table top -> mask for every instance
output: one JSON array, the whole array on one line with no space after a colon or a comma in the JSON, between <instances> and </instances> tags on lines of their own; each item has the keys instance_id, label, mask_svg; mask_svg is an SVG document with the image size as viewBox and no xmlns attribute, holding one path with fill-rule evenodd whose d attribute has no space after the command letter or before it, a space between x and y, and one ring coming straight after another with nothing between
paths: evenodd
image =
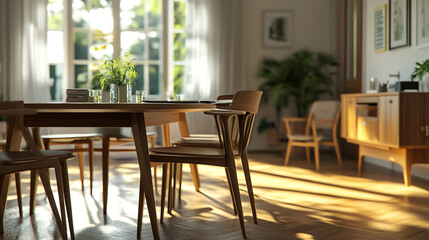
<instances>
[{"instance_id":1,"label":"table top","mask_svg":"<svg viewBox=\"0 0 429 240\"><path fill-rule=\"evenodd\" d=\"M25 103L25 107L29 109L35 109L39 113L48 113L71 112L116 112L120 113L145 112L189 112L200 111L202 110L216 108L216 105L211 103L192 103L186 102L182 103L178 102L152 103L103 103L81 102L48 102L44 103Z\"/></svg>"}]
</instances>

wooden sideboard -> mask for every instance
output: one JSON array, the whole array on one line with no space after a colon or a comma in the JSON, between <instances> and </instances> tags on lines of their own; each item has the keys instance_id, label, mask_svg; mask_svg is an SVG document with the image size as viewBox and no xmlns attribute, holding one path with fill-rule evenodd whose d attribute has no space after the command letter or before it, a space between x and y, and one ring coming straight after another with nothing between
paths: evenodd
<instances>
[{"instance_id":1,"label":"wooden sideboard","mask_svg":"<svg viewBox=\"0 0 429 240\"><path fill-rule=\"evenodd\" d=\"M411 182L411 166L416 163L429 163L429 93L395 92L387 93L363 94L341 94L341 137L352 143L358 144L359 148L358 171L361 171L363 157L367 156L392 161L401 165L403 169L404 181L405 185L409 186Z\"/></svg>"}]
</instances>

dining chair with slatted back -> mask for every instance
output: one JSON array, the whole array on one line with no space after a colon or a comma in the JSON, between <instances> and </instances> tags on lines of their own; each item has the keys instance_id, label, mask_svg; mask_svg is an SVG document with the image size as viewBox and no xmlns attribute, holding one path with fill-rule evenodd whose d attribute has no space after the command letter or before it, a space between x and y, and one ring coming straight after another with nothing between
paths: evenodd
<instances>
[{"instance_id":1,"label":"dining chair with slatted back","mask_svg":"<svg viewBox=\"0 0 429 240\"><path fill-rule=\"evenodd\" d=\"M340 102L333 100L320 100L313 103L310 108L309 113L307 118L283 118L284 123L285 121L288 140L288 144L285 159L285 167L288 163L290 158L292 147L306 147L306 158L309 163L310 161L310 148L314 148L316 170L319 171L320 166L319 161L319 146L325 145L334 147L338 163L341 168L342 162L338 141L337 134L340 112ZM292 130L292 123L301 122L305 123L305 133L297 133Z\"/></svg>"},{"instance_id":2,"label":"dining chair with slatted back","mask_svg":"<svg viewBox=\"0 0 429 240\"><path fill-rule=\"evenodd\" d=\"M4 152L0 152L0 231L3 232L3 221L9 185L10 185L10 174L31 170L32 171L37 171L40 177L61 235L63 239L67 239L67 229L66 210L71 237L74 240L74 233L72 217L70 194L67 165L67 160L74 158L71 152L64 151L40 150L29 131L24 125L24 115L35 114L34 110L25 109L23 101L17 101L15 102L0 102L0 116L5 116L9 118L9 123L6 146ZM47 169L55 168L59 198L59 203L61 211L61 217L60 217L53 195ZM21 135L27 144L26 151L19 151L21 142ZM17 149L12 152L11 149Z\"/></svg>"},{"instance_id":3,"label":"dining chair with slatted back","mask_svg":"<svg viewBox=\"0 0 429 240\"><path fill-rule=\"evenodd\" d=\"M231 184L233 203L237 211L243 236L246 236L245 226L235 163L235 156L247 150L255 115L257 113L262 92L260 91L240 91L235 94L231 103L229 109L214 109L205 113L219 118L219 130L222 141L222 147L218 148L196 147L178 146L158 148L154 148L150 150L150 162L165 162L182 163L201 164L215 166L226 167L227 175ZM239 140L238 147L235 151L232 143L231 122L234 117L238 118L239 126ZM165 199L161 196L161 221L163 221L164 203ZM138 223L142 220L138 218ZM163 187L162 192L166 191ZM235 153L237 151L240 153Z\"/></svg>"}]
</instances>

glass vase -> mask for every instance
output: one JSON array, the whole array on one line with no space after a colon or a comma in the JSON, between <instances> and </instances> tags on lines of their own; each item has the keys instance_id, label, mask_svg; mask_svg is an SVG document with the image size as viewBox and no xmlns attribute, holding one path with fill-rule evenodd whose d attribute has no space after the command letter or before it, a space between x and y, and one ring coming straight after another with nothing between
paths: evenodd
<instances>
[{"instance_id":1,"label":"glass vase","mask_svg":"<svg viewBox=\"0 0 429 240\"><path fill-rule=\"evenodd\" d=\"M110 103L118 103L119 97L119 89L118 85L114 84L110 84Z\"/></svg>"}]
</instances>

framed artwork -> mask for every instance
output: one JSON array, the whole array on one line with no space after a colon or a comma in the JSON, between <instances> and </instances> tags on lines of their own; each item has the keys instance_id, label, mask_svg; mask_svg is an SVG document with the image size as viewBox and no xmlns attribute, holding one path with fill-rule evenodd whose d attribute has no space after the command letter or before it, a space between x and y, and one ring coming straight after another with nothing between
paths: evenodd
<instances>
[{"instance_id":1,"label":"framed artwork","mask_svg":"<svg viewBox=\"0 0 429 240\"><path fill-rule=\"evenodd\" d=\"M272 10L274 11L264 11L262 17L262 22L263 30L262 28L263 40L263 46L269 48L273 48L288 47L292 46L293 40L293 15L292 11L278 11Z\"/></svg>"},{"instance_id":2,"label":"framed artwork","mask_svg":"<svg viewBox=\"0 0 429 240\"><path fill-rule=\"evenodd\" d=\"M416 10L417 19L416 23L417 45L418 48L429 47L429 0L417 0L417 12Z\"/></svg>"},{"instance_id":3,"label":"framed artwork","mask_svg":"<svg viewBox=\"0 0 429 240\"><path fill-rule=\"evenodd\" d=\"M387 43L386 39L387 31L386 26L387 16L386 14L387 10L387 6L388 5L384 4L375 9L374 14L375 19L374 20L374 27L375 31L374 36L374 42L375 52L377 53L382 52L386 50L386 43Z\"/></svg>"},{"instance_id":4,"label":"framed artwork","mask_svg":"<svg viewBox=\"0 0 429 240\"><path fill-rule=\"evenodd\" d=\"M410 0L389 0L389 49L393 49L411 45L410 44Z\"/></svg>"}]
</instances>

